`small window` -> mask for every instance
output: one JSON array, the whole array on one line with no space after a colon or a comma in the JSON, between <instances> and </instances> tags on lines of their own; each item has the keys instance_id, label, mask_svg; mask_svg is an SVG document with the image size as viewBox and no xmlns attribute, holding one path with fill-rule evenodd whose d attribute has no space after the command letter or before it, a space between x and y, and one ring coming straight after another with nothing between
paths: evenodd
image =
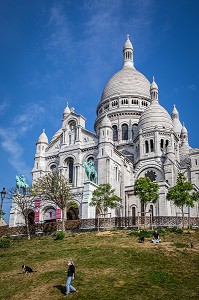
<instances>
[{"instance_id":1,"label":"small window","mask_svg":"<svg viewBox=\"0 0 199 300\"><path fill-rule=\"evenodd\" d=\"M118 133L117 126L115 125L112 126L113 132L113 141L117 141L118 139Z\"/></svg>"},{"instance_id":2,"label":"small window","mask_svg":"<svg viewBox=\"0 0 199 300\"><path fill-rule=\"evenodd\" d=\"M128 125L127 124L123 124L122 127L122 140L128 140Z\"/></svg>"},{"instance_id":3,"label":"small window","mask_svg":"<svg viewBox=\"0 0 199 300\"><path fill-rule=\"evenodd\" d=\"M150 141L150 148L151 152L154 152L154 144L152 138Z\"/></svg>"},{"instance_id":4,"label":"small window","mask_svg":"<svg viewBox=\"0 0 199 300\"><path fill-rule=\"evenodd\" d=\"M149 151L149 146L148 141L145 141L145 152L148 153Z\"/></svg>"}]
</instances>

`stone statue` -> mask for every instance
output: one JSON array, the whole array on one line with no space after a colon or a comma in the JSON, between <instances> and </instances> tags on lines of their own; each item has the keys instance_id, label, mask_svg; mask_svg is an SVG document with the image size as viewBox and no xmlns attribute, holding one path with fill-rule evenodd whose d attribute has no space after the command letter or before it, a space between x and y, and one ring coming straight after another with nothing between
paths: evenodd
<instances>
[{"instance_id":1,"label":"stone statue","mask_svg":"<svg viewBox=\"0 0 199 300\"><path fill-rule=\"evenodd\" d=\"M95 169L94 162L95 161L91 160L88 162L83 162L83 164L82 164L85 169L86 174L89 181L96 183L97 183L97 173Z\"/></svg>"},{"instance_id":2,"label":"stone statue","mask_svg":"<svg viewBox=\"0 0 199 300\"><path fill-rule=\"evenodd\" d=\"M29 186L28 185L26 182L26 180L24 176L25 175L19 176L17 174L16 179L16 192L19 193L20 193L21 190L25 195L25 192L27 192Z\"/></svg>"}]
</instances>

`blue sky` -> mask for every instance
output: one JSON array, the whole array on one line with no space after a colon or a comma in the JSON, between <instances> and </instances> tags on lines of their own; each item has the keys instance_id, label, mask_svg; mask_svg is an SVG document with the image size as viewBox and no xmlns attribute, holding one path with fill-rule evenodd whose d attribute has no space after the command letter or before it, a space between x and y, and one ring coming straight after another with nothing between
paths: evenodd
<instances>
[{"instance_id":1,"label":"blue sky","mask_svg":"<svg viewBox=\"0 0 199 300\"><path fill-rule=\"evenodd\" d=\"M159 99L161 104L171 113L174 102L180 114L180 120L184 122L189 134L189 143L194 148L199 147L198 128L199 96L199 19L198 15L199 1L195 0L91 0L59 0L55 1L47 0L0 0L0 38L1 42L0 53L0 190L3 186L8 190L15 185L15 176L23 174L30 185L35 151L35 144L44 127L49 140L61 126L62 115L67 101L70 107L75 107L75 112L84 115L87 119L86 128L92 132L96 114L96 108L106 83L111 76L122 67L122 49L128 33L134 48L134 57L135 67L151 81L154 75L159 88ZM9 204L5 202L4 209L6 213L5 220L9 219Z\"/></svg>"}]
</instances>

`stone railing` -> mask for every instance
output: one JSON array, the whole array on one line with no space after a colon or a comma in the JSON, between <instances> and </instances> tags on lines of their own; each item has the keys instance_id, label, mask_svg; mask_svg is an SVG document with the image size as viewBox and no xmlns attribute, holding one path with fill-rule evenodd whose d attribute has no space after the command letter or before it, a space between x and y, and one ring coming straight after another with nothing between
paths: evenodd
<instances>
[{"instance_id":1,"label":"stone railing","mask_svg":"<svg viewBox=\"0 0 199 300\"><path fill-rule=\"evenodd\" d=\"M144 228L144 217L135 218L129 217L126 218L122 217L121 218L117 217L118 218L100 218L92 219L70 220L65 220L65 230L80 231L96 230L100 230L118 228ZM169 217L163 216L155 217L151 218L147 216L145 219L145 228L166 227L183 227L183 222L182 217ZM46 235L51 234L57 231L62 230L62 222L59 221L57 222L35 223L29 227L31 235ZM9 228L8 226L2 226L0 229L0 237L4 236L8 236L17 237L26 235L26 226L21 226ZM190 217L184 217L184 228L188 227L199 228L199 218L195 217L196 218Z\"/></svg>"}]
</instances>

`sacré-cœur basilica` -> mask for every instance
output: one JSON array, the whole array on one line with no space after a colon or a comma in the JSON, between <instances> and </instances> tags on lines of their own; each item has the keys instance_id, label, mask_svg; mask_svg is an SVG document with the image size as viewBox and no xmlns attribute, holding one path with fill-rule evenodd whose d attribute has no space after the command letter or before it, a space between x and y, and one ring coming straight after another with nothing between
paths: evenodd
<instances>
[{"instance_id":1,"label":"sacr\u00e9-c\u0153ur basilica","mask_svg":"<svg viewBox=\"0 0 199 300\"><path fill-rule=\"evenodd\" d=\"M94 219L102 213L94 207L89 206L93 191L100 183L110 183L118 196L122 198L121 204L115 209L108 209L108 215L114 219L128 218L128 225L136 225L143 209L139 199L133 193L134 182L138 178L148 176L152 181L156 181L159 186L159 200L155 204L149 203L146 209L156 222L156 226L160 223L167 226L176 224L176 217L180 215L180 210L176 208L172 202L166 199L168 188L174 186L179 172L184 173L187 179L193 184L195 189L199 190L199 148L193 149L189 144L187 130L180 120L178 111L174 104L171 117L158 100L158 87L154 79L152 83L134 67L134 50L128 35L123 48L123 68L111 77L103 90L101 98L97 107L97 115L94 126L95 133L88 131L85 127L85 118L67 105L64 109L61 128L55 133L50 142L45 132L41 133L36 144L36 150L32 172L32 178L33 182L39 177L54 169L58 170L68 178L71 183L74 196L75 207L69 209L66 216L67 219ZM42 199L37 199L32 213L35 223L61 219L61 210L54 205L46 203L42 206ZM11 210L10 221L10 227L25 223L13 206ZM194 219L198 218L199 208L197 202L194 207L186 210L190 217ZM87 167L93 167L93 172L87 172Z\"/></svg>"}]
</instances>

